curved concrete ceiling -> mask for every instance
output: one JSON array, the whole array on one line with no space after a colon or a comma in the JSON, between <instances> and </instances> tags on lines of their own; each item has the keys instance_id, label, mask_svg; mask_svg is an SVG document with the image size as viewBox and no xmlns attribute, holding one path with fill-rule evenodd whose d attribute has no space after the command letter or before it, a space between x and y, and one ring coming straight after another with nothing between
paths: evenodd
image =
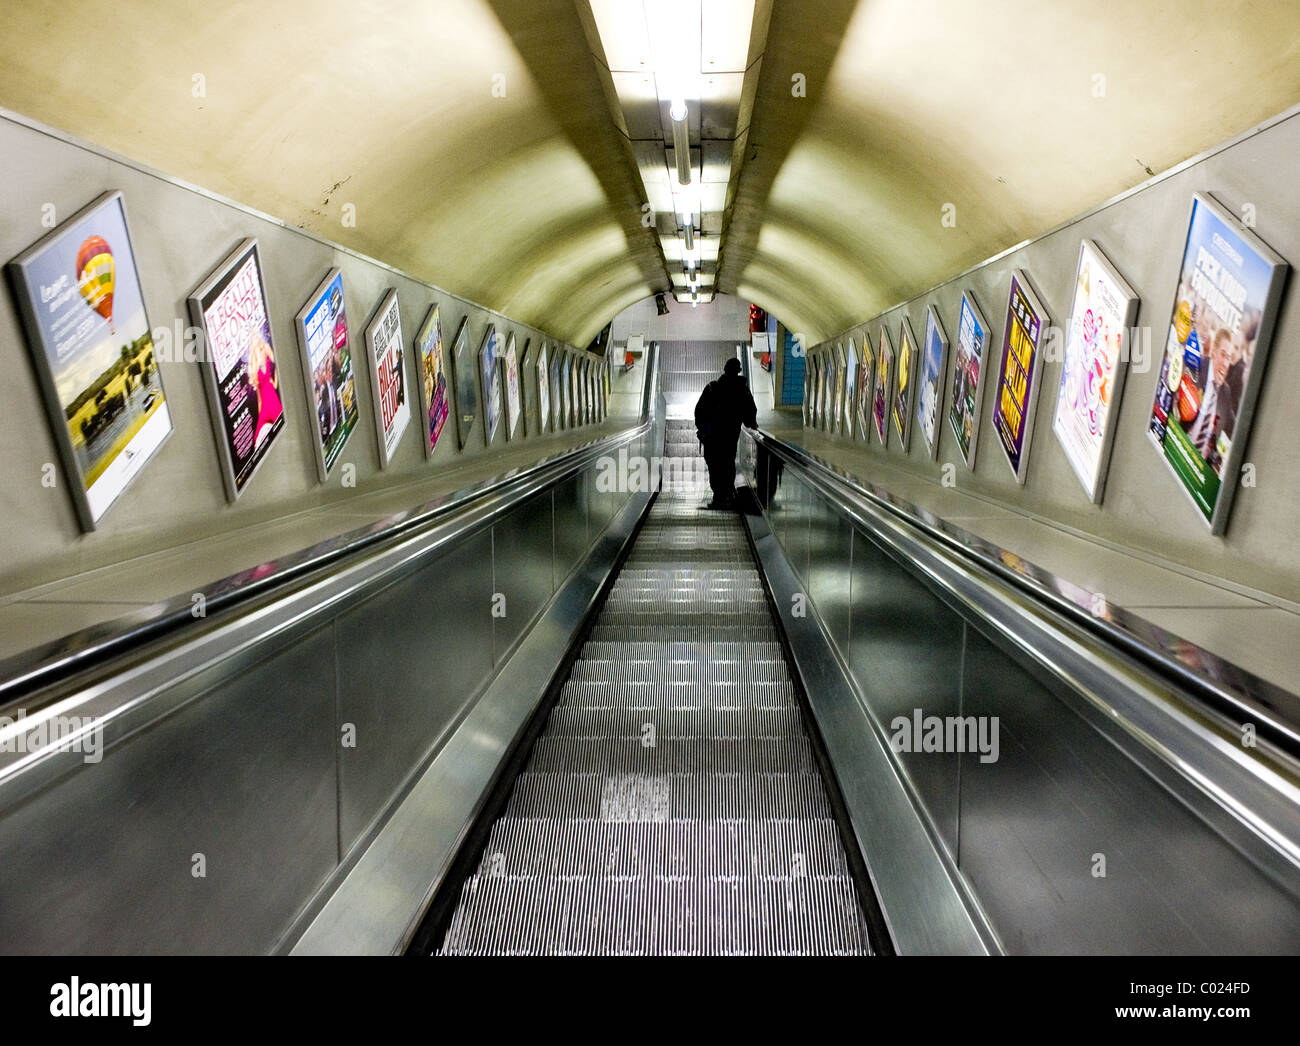
<instances>
[{"instance_id":1,"label":"curved concrete ceiling","mask_svg":"<svg viewBox=\"0 0 1300 1046\"><path fill-rule=\"evenodd\" d=\"M42 5L10 1L0 44L0 105L257 208L582 346L623 307L670 285L653 231L641 225L642 186L607 87L590 56L580 0L290 0ZM775 0L718 282L719 289L757 301L814 344L1263 120L1300 100L1300 5L1229 0L1131 0L1124 4L1014 0ZM806 97L791 91L796 73L806 80ZM955 206L956 225L943 224L944 204ZM355 206L355 227L341 221L347 203Z\"/></svg>"}]
</instances>

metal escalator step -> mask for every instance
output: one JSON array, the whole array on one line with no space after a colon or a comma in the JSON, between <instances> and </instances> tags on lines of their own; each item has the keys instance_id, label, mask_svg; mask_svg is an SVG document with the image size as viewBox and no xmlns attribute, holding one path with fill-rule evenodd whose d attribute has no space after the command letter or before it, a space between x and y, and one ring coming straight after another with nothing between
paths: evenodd
<instances>
[{"instance_id":1,"label":"metal escalator step","mask_svg":"<svg viewBox=\"0 0 1300 1046\"><path fill-rule=\"evenodd\" d=\"M637 822L610 823L545 819L504 817L494 824L478 870L479 877L499 876L524 877L545 875L638 877L695 875L705 877L759 876L824 877L850 874L836 823L831 819L790 820Z\"/></svg>"},{"instance_id":2,"label":"metal escalator step","mask_svg":"<svg viewBox=\"0 0 1300 1046\"><path fill-rule=\"evenodd\" d=\"M768 709L744 708L673 708L655 711L617 707L584 707L559 704L552 712L546 725L546 737L627 739L639 741L647 735L646 724L653 726L655 738L660 741L690 739L768 739L805 736L799 712L795 707Z\"/></svg>"},{"instance_id":3,"label":"metal escalator step","mask_svg":"<svg viewBox=\"0 0 1300 1046\"><path fill-rule=\"evenodd\" d=\"M442 954L596 955L739 955L754 954L823 955L868 954L868 939L850 878L633 879L612 877L520 878L503 877L468 880Z\"/></svg>"},{"instance_id":4,"label":"metal escalator step","mask_svg":"<svg viewBox=\"0 0 1300 1046\"><path fill-rule=\"evenodd\" d=\"M636 683L624 681L610 682L571 682L565 684L560 696L560 705L577 708L606 709L620 708L640 711L705 709L724 710L791 708L795 706L793 683L787 680L767 682L697 682L693 681Z\"/></svg>"},{"instance_id":5,"label":"metal escalator step","mask_svg":"<svg viewBox=\"0 0 1300 1046\"><path fill-rule=\"evenodd\" d=\"M651 821L774 818L823 818L833 816L820 776L816 772L695 774L691 773L644 774L587 772L575 773L526 771L520 774L506 808L506 816L581 819L596 821Z\"/></svg>"},{"instance_id":6,"label":"metal escalator step","mask_svg":"<svg viewBox=\"0 0 1300 1046\"><path fill-rule=\"evenodd\" d=\"M744 606L721 606L690 604L669 608L646 606L645 608L607 607L602 612L598 629L605 631L621 628L645 628L657 626L674 629L700 627L736 628L756 631L772 629L770 614L765 607L760 611L749 609Z\"/></svg>"},{"instance_id":7,"label":"metal escalator step","mask_svg":"<svg viewBox=\"0 0 1300 1046\"><path fill-rule=\"evenodd\" d=\"M582 659L641 660L666 664L679 662L696 663L703 661L711 664L769 662L783 659L783 651L778 640L745 640L708 643L698 641L654 640L607 641L591 640L584 645L581 655Z\"/></svg>"},{"instance_id":8,"label":"metal escalator step","mask_svg":"<svg viewBox=\"0 0 1300 1046\"><path fill-rule=\"evenodd\" d=\"M608 623L602 618L591 632L591 639L600 642L679 642L718 643L750 640L776 642L776 632L770 622L749 624L716 623L716 618L707 623L695 624L682 623L678 624L666 623L657 624L613 622Z\"/></svg>"},{"instance_id":9,"label":"metal escalator step","mask_svg":"<svg viewBox=\"0 0 1300 1046\"><path fill-rule=\"evenodd\" d=\"M654 737L652 746L639 738L554 736L547 733L536 740L527 769L534 772L571 772L575 770L660 776L670 774L750 774L812 771L816 767L807 737L755 738L676 739Z\"/></svg>"},{"instance_id":10,"label":"metal escalator step","mask_svg":"<svg viewBox=\"0 0 1300 1046\"><path fill-rule=\"evenodd\" d=\"M569 683L599 682L603 683L624 682L638 684L699 683L758 683L788 681L790 677L786 664L780 658L764 658L747 661L729 658L716 660L656 659L637 657L600 658L583 656L572 666Z\"/></svg>"}]
</instances>

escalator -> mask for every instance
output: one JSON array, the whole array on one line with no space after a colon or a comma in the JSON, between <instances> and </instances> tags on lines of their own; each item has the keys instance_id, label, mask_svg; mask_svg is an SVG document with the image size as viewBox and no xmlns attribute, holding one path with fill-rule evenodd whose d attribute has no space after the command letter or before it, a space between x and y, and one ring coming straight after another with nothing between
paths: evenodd
<instances>
[{"instance_id":1,"label":"escalator","mask_svg":"<svg viewBox=\"0 0 1300 1046\"><path fill-rule=\"evenodd\" d=\"M691 480L666 484L653 505L488 838L476 867L464 882L437 953L446 954L870 954L874 946L862 900L872 901L849 858L742 522L735 514L700 509L708 485ZM669 420L665 450L670 459L699 454L690 422Z\"/></svg>"}]
</instances>

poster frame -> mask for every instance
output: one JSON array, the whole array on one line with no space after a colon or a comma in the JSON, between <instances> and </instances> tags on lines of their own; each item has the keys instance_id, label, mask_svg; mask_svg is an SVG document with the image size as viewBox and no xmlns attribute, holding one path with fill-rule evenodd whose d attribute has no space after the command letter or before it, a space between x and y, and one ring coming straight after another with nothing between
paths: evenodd
<instances>
[{"instance_id":1,"label":"poster frame","mask_svg":"<svg viewBox=\"0 0 1300 1046\"><path fill-rule=\"evenodd\" d=\"M483 415L483 427L486 448L491 446L499 426L503 400L500 380L498 376L497 335L495 324L488 323L476 355L481 393L481 408Z\"/></svg>"},{"instance_id":2,"label":"poster frame","mask_svg":"<svg viewBox=\"0 0 1300 1046\"><path fill-rule=\"evenodd\" d=\"M422 441L426 459L432 458L443 433L454 402L451 370L448 366L447 349L442 333L440 303L434 302L429 305L424 318L417 328L412 344L417 370L417 382L420 400ZM436 431L430 431L429 416L433 408L432 402L426 402L426 362L421 347L426 339L426 332L433 337L433 342L445 388L443 400L444 413L436 424ZM433 383L436 391L436 379Z\"/></svg>"},{"instance_id":3,"label":"poster frame","mask_svg":"<svg viewBox=\"0 0 1300 1046\"><path fill-rule=\"evenodd\" d=\"M223 482L228 502L236 502L256 477L286 425L287 406L283 380L278 387L281 403L281 416L254 464L241 483L234 469L233 453L226 436L218 378L207 349L201 369L210 418L216 442ZM251 255L255 260L262 306L268 321L268 327L272 326L270 305L266 293L264 272L257 238L246 238L212 270L187 298L192 324L202 330L204 347L210 345L210 333L203 312L203 300L233 276L245 258ZM278 376L282 371L274 343L274 332L272 328L270 345ZM344 448L356 425L345 437Z\"/></svg>"},{"instance_id":4,"label":"poster frame","mask_svg":"<svg viewBox=\"0 0 1300 1046\"><path fill-rule=\"evenodd\" d=\"M887 450L890 427L891 400L896 356L887 325L881 324L877 347L877 368L872 405L872 426L877 437L877 441L882 448Z\"/></svg>"},{"instance_id":5,"label":"poster frame","mask_svg":"<svg viewBox=\"0 0 1300 1046\"><path fill-rule=\"evenodd\" d=\"M990 421L1006 461L1018 484L1025 484L1033 443L1038 404L1040 399L1044 358L1043 340L1052 326L1052 320L1033 287L1024 269L1014 269L1007 290L1007 303L998 359L997 382L995 386ZM1039 339L1034 346L1029 371L1029 386L1018 462L1013 461L1004 436L998 425L999 411L999 396L1005 375L1006 355L1010 349L1009 340L1015 319L1012 308L1014 289L1019 286L1029 306L1039 320Z\"/></svg>"},{"instance_id":6,"label":"poster frame","mask_svg":"<svg viewBox=\"0 0 1300 1046\"><path fill-rule=\"evenodd\" d=\"M949 348L955 355L951 372L951 386L948 392L948 407L946 414L949 427L957 444L958 453L967 469L973 471L975 467L978 439L982 426L984 393L987 386L989 352L991 344L990 329L971 289L964 288L958 307L958 327L956 349ZM982 333L979 371L975 385L971 415L971 434L968 448L963 450L964 434L958 430L957 420L952 413L958 401L955 391L958 372L957 364L961 357L962 320L967 311L971 314L972 322Z\"/></svg>"},{"instance_id":7,"label":"poster frame","mask_svg":"<svg viewBox=\"0 0 1300 1046\"><path fill-rule=\"evenodd\" d=\"M909 317L904 315L900 323L899 347L896 354L894 386L890 410L890 417L904 454L909 450L914 414L914 403L917 384L917 369L919 358L919 348ZM899 400L906 390L907 399L902 404L902 416L899 412ZM907 380L906 387L903 382L905 376Z\"/></svg>"},{"instance_id":8,"label":"poster frame","mask_svg":"<svg viewBox=\"0 0 1300 1046\"><path fill-rule=\"evenodd\" d=\"M523 409L523 398L521 386L520 367L516 335L512 330L505 338L505 346L500 359L501 378L504 395L503 405L505 413L505 436L507 443L521 437L516 434L522 419ZM514 379L512 392L510 365L512 357L514 361L513 372Z\"/></svg>"},{"instance_id":9,"label":"poster frame","mask_svg":"<svg viewBox=\"0 0 1300 1046\"><path fill-rule=\"evenodd\" d=\"M396 288L390 288L385 292L364 328L367 363L371 389L371 404L375 414L375 423L380 469L387 469L412 419L409 375L407 371L405 347L402 337L400 307ZM394 416L394 433L390 440L383 423L378 364L375 358L375 340L388 313L396 314L396 343L398 347L402 386L402 406L405 410L405 420L400 422L402 409Z\"/></svg>"},{"instance_id":10,"label":"poster frame","mask_svg":"<svg viewBox=\"0 0 1300 1046\"><path fill-rule=\"evenodd\" d=\"M924 389L923 368L928 350L931 330L936 332L940 345L938 372L934 385L936 399L933 440L926 439L924 426L920 425L921 437L931 459L936 461L943 428L944 398L946 390L948 362L950 343L937 308L934 303L927 304L925 330L918 357L918 390ZM922 395L917 395L913 416L919 421L921 414Z\"/></svg>"},{"instance_id":11,"label":"poster frame","mask_svg":"<svg viewBox=\"0 0 1300 1046\"><path fill-rule=\"evenodd\" d=\"M101 194L48 232L7 263L6 268L49 425L59 453L75 515L82 531L90 534L135 482L175 433L175 424L169 399L163 382L138 265L124 195L120 190L110 190ZM91 506L84 473L76 457L65 406L61 403L53 370L38 317L29 276L29 267L64 238L73 227L113 204L117 206L126 236L126 247L154 360L154 369L167 421L167 431L135 467L131 475L95 516ZM114 251L114 266L118 264L119 251ZM260 258L257 271L261 278Z\"/></svg>"},{"instance_id":12,"label":"poster frame","mask_svg":"<svg viewBox=\"0 0 1300 1046\"><path fill-rule=\"evenodd\" d=\"M1261 304L1260 318L1250 370L1244 381L1231 446L1222 463L1222 475L1238 477L1250 435L1259 393L1261 389L1290 266L1288 261L1266 244L1253 230L1246 227L1208 192L1195 192L1189 204L1182 247L1179 256L1170 321L1172 327L1177 306L1178 286L1185 266L1197 207L1202 206L1244 242L1269 267L1268 286ZM1212 512L1207 516L1191 491L1169 462L1164 446L1153 437L1150 424L1156 401L1153 397L1152 407L1147 411L1144 424L1148 440L1157 449L1178 486L1194 507L1198 516L1212 535L1224 534L1239 482L1221 482ZM1156 396L1159 392L1160 372L1168 346L1162 346L1157 378Z\"/></svg>"},{"instance_id":13,"label":"poster frame","mask_svg":"<svg viewBox=\"0 0 1300 1046\"><path fill-rule=\"evenodd\" d=\"M1061 370L1053 413L1052 428L1063 454L1092 504L1101 504L1116 434L1119 412L1129 367L1127 353L1140 306L1140 298L1093 239L1085 238L1081 242L1075 269L1074 292L1072 296ZM1061 429L1061 417L1071 359L1070 342L1074 334L1078 309L1088 303L1079 299L1079 284L1085 259L1091 250L1094 265L1102 270L1123 302L1120 324L1121 351L1111 378L1111 395L1105 411L1101 444L1098 450L1096 466L1091 475L1086 472L1084 462L1076 460Z\"/></svg>"}]
</instances>

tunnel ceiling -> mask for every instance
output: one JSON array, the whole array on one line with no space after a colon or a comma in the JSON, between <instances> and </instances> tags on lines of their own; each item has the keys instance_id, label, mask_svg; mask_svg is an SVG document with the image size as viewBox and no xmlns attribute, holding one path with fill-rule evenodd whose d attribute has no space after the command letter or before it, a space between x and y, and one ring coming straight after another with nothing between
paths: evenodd
<instances>
[{"instance_id":1,"label":"tunnel ceiling","mask_svg":"<svg viewBox=\"0 0 1300 1046\"><path fill-rule=\"evenodd\" d=\"M281 218L580 345L623 308L670 284L655 231L642 225L643 186L607 81L590 51L586 0L281 0L216 4L195 1L37 4L5 0L0 48L0 105ZM1018 0L774 0L740 172L732 191L717 287L763 305L815 343L1286 109L1300 99L1300 4L1140 0L1108 5Z\"/></svg>"}]
</instances>

